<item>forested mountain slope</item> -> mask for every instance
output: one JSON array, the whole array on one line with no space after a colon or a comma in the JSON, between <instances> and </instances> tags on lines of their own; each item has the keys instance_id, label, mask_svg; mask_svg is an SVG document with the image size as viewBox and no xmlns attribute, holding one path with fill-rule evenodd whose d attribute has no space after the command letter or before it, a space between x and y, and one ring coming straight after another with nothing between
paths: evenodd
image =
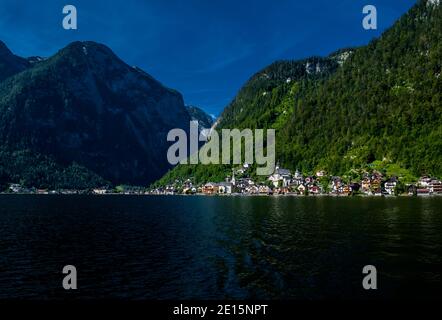
<instances>
[{"instance_id":1,"label":"forested mountain slope","mask_svg":"<svg viewBox=\"0 0 442 320\"><path fill-rule=\"evenodd\" d=\"M380 37L364 47L340 50L325 58L313 58L300 61L283 61L274 63L251 78L221 115L217 128L275 128L277 132L277 161L285 167L311 173L319 168L336 175L345 174L356 169L363 170L379 166L399 168L398 172L413 176L424 174L442 176L442 103L441 99L442 85L441 71L442 55L442 10L439 2L422 0ZM232 168L227 166L180 165L166 175L159 183L163 184L178 178L192 177L197 181L223 180Z\"/></svg>"}]
</instances>

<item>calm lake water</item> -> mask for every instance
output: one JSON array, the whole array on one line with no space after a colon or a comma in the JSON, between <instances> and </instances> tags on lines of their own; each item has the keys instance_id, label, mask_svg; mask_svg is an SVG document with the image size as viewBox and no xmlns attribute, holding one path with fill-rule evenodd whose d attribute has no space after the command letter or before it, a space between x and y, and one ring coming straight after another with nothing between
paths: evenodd
<instances>
[{"instance_id":1,"label":"calm lake water","mask_svg":"<svg viewBox=\"0 0 442 320\"><path fill-rule=\"evenodd\" d=\"M307 299L340 298L372 299L383 298L442 298L442 198L402 198L258 197L166 197L140 196L60 196L2 195L0 199L0 298L53 299L115 298L122 299ZM369 292L362 289L362 268L366 265L375 265L378 271L378 290ZM62 267L69 264L77 267L79 290L67 291L62 289Z\"/></svg>"}]
</instances>

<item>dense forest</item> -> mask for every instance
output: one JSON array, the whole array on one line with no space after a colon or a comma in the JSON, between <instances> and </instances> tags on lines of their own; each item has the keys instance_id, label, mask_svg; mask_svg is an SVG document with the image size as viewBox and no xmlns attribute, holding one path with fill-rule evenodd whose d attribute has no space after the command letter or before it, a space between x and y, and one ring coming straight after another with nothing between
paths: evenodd
<instances>
[{"instance_id":1,"label":"dense forest","mask_svg":"<svg viewBox=\"0 0 442 320\"><path fill-rule=\"evenodd\" d=\"M277 133L277 161L283 166L293 170L298 169L305 173L311 173L320 169L335 175L344 175L367 170L376 169L411 180L423 174L442 176L442 104L441 100L442 84L441 72L442 56L442 10L440 5L423 0L418 3L405 15L379 38L360 48L339 50L326 58L312 58L301 61L282 61L274 63L251 78L221 115L217 129L228 128L275 128ZM229 166L180 165L164 176L157 184L163 184L179 179L191 177L197 182L208 181L222 181L231 170Z\"/></svg>"},{"instance_id":2,"label":"dense forest","mask_svg":"<svg viewBox=\"0 0 442 320\"><path fill-rule=\"evenodd\" d=\"M0 148L0 191L5 190L10 182L18 183L24 187L29 188L35 187L39 188L62 189L75 189L79 190L86 189L90 189L99 186L107 186L111 184L88 169L75 163L67 166L63 166L57 163L53 158L36 153L30 150L11 151L5 148Z\"/></svg>"}]
</instances>

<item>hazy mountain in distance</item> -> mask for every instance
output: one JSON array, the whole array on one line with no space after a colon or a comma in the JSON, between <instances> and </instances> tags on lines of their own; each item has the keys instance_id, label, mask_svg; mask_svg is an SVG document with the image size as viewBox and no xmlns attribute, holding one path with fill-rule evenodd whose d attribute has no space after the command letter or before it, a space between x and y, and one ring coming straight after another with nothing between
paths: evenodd
<instances>
[{"instance_id":1,"label":"hazy mountain in distance","mask_svg":"<svg viewBox=\"0 0 442 320\"><path fill-rule=\"evenodd\" d=\"M190 106L186 106L187 109L191 118L191 120L196 121L200 122L199 123L200 128L211 128L213 124L215 119L210 115L208 114L202 109L198 107L188 105Z\"/></svg>"}]
</instances>

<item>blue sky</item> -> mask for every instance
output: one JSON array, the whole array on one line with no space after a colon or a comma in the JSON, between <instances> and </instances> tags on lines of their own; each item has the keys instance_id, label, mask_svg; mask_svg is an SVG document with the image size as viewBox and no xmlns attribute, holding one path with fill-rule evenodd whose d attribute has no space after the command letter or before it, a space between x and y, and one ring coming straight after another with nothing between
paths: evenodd
<instances>
[{"instance_id":1,"label":"blue sky","mask_svg":"<svg viewBox=\"0 0 442 320\"><path fill-rule=\"evenodd\" d=\"M183 95L186 103L200 106L211 114L218 115L233 98L248 78L267 65L278 59L299 59L315 55L326 55L342 47L357 46L368 43L372 38L377 37L412 6L417 0L280 0L276 1L246 0L143 0L90 0L86 1L48 0L33 1L29 0L0 0L0 37L16 55L27 56L35 55L49 56L72 41L81 40L92 40L106 44L128 64L139 66L169 87L179 90ZM362 27L362 7L367 4L376 5L378 12L378 30L365 31ZM62 25L62 7L68 4L76 5L78 12L78 30L63 30Z\"/></svg>"}]
</instances>

